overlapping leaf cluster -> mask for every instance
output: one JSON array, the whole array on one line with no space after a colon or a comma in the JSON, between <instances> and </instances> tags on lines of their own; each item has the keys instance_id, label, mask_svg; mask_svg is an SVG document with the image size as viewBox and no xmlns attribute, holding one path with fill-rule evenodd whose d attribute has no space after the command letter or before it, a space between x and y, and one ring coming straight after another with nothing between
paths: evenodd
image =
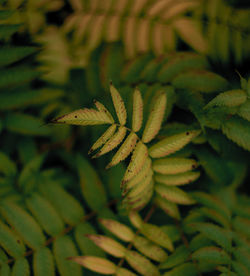
<instances>
[{"instance_id":1,"label":"overlapping leaf cluster","mask_svg":"<svg viewBox=\"0 0 250 276\"><path fill-rule=\"evenodd\" d=\"M143 118L143 100L139 90L135 89L133 96L132 128L126 127L127 117L127 112L123 101L119 93L112 84L110 90L116 114L119 122L115 123L113 117L103 104L95 100L96 109L81 109L55 119L51 122L57 123L81 125L90 125L109 124L111 125L94 144L90 150L91 153L102 146L102 148L92 157L98 157L109 152L121 144L120 147L106 168L112 167L125 159L132 153L131 159L124 174L121 185L122 193L125 197L123 201L128 207L136 210L144 207L151 200L154 190L159 194L158 200L174 216L180 217L175 203L184 204L192 204L193 200L176 186L188 184L196 180L200 174L192 170L197 167L197 162L192 159L174 157L176 158L156 159L170 155L181 149L201 132L198 130L191 130L167 137L154 144L149 147L147 144L152 141L159 131L163 120L167 103L167 91L160 91L156 92L141 138L137 133L141 129ZM127 131L129 133L126 138Z\"/></svg>"},{"instance_id":2,"label":"overlapping leaf cluster","mask_svg":"<svg viewBox=\"0 0 250 276\"><path fill-rule=\"evenodd\" d=\"M225 1L140 1L92 1L2 0L0 12L0 267L0 275L94 275L103 273L117 275L249 275L249 241L250 201L246 195L249 175L249 156L250 144L249 109L250 83L247 68L249 29L247 9L233 8ZM59 116L55 121L94 126L86 127L53 124L43 125L49 119ZM91 162L84 158L90 147L94 158ZM177 52L189 46L199 52ZM229 62L237 65L232 71L230 66L221 70ZM82 108L90 105L95 97L95 108ZM117 147L115 154L109 153ZM205 50L208 56L201 55ZM206 37L210 44L204 43Z\"/></svg>"}]
</instances>

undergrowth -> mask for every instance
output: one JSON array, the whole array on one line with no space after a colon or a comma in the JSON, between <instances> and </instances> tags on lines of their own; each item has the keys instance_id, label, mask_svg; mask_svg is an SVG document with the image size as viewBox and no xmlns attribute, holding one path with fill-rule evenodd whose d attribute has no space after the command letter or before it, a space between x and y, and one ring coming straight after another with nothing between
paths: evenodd
<instances>
[{"instance_id":1,"label":"undergrowth","mask_svg":"<svg viewBox=\"0 0 250 276\"><path fill-rule=\"evenodd\" d=\"M119 276L148 275L209 275L250 275L250 202L248 189L250 156L250 83L248 63L249 59L249 8L242 1L168 0L104 1L70 0L66 1L2 0L0 12L0 197L0 275L70 276L110 274Z\"/></svg>"}]
</instances>

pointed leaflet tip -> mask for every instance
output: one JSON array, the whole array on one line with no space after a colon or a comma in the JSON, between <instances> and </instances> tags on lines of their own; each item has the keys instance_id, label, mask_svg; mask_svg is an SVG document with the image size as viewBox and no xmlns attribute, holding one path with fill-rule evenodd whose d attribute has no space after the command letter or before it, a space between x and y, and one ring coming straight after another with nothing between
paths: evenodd
<instances>
[{"instance_id":1,"label":"pointed leaflet tip","mask_svg":"<svg viewBox=\"0 0 250 276\"><path fill-rule=\"evenodd\" d=\"M92 148L88 151L88 155L90 155L94 150Z\"/></svg>"},{"instance_id":2,"label":"pointed leaflet tip","mask_svg":"<svg viewBox=\"0 0 250 276\"><path fill-rule=\"evenodd\" d=\"M67 123L64 121L60 121L67 115L63 115L58 117L57 117L51 120L49 123L56 123L54 124L59 123L59 124L62 123Z\"/></svg>"}]
</instances>

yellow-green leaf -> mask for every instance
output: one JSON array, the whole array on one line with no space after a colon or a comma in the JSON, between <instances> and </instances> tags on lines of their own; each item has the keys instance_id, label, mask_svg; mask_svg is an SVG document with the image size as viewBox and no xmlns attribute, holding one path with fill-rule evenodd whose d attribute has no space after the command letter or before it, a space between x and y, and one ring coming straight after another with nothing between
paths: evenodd
<instances>
[{"instance_id":1,"label":"yellow-green leaf","mask_svg":"<svg viewBox=\"0 0 250 276\"><path fill-rule=\"evenodd\" d=\"M124 176L123 178L123 182L127 182L128 181L138 173L142 168L144 164L147 159L148 154L148 150L144 143L143 143L140 141L139 141L136 146L132 155L131 160L128 166Z\"/></svg>"},{"instance_id":2,"label":"yellow-green leaf","mask_svg":"<svg viewBox=\"0 0 250 276\"><path fill-rule=\"evenodd\" d=\"M133 96L133 107L132 124L132 130L136 132L140 130L142 124L143 116L143 102L141 94L139 90L137 89L135 89Z\"/></svg>"},{"instance_id":3,"label":"yellow-green leaf","mask_svg":"<svg viewBox=\"0 0 250 276\"><path fill-rule=\"evenodd\" d=\"M116 236L122 240L128 242L132 241L135 235L131 229L129 227L114 220L108 219L99 219L99 220L103 226Z\"/></svg>"},{"instance_id":4,"label":"yellow-green leaf","mask_svg":"<svg viewBox=\"0 0 250 276\"><path fill-rule=\"evenodd\" d=\"M164 174L174 174L183 173L191 170L197 167L198 165L196 160L192 159L184 158L179 158L170 157L166 158L157 160L154 160L153 165L153 170L159 173Z\"/></svg>"},{"instance_id":5,"label":"yellow-green leaf","mask_svg":"<svg viewBox=\"0 0 250 276\"><path fill-rule=\"evenodd\" d=\"M126 249L123 245L112 239L106 236L101 235L89 234L88 233L87 237L94 242L97 246L101 248L106 252L116 257L123 258L125 254Z\"/></svg>"},{"instance_id":6,"label":"yellow-green leaf","mask_svg":"<svg viewBox=\"0 0 250 276\"><path fill-rule=\"evenodd\" d=\"M102 135L93 145L89 151L89 154L95 150L100 147L104 144L112 137L115 132L116 128L116 125L114 124L110 126Z\"/></svg>"},{"instance_id":7,"label":"yellow-green leaf","mask_svg":"<svg viewBox=\"0 0 250 276\"><path fill-rule=\"evenodd\" d=\"M123 99L122 99L120 94L117 90L113 85L110 85L110 90L112 99L116 112L118 118L121 125L125 125L126 124L127 114Z\"/></svg>"},{"instance_id":8,"label":"yellow-green leaf","mask_svg":"<svg viewBox=\"0 0 250 276\"><path fill-rule=\"evenodd\" d=\"M95 272L102 274L106 274L111 275L115 273L116 271L116 267L113 263L106 259L98 257L92 256L79 256L75 257L72 257L69 259Z\"/></svg>"},{"instance_id":9,"label":"yellow-green leaf","mask_svg":"<svg viewBox=\"0 0 250 276\"><path fill-rule=\"evenodd\" d=\"M154 198L154 201L156 204L158 206L167 214L172 217L179 220L180 218L180 213L176 204L165 199L158 195Z\"/></svg>"},{"instance_id":10,"label":"yellow-green leaf","mask_svg":"<svg viewBox=\"0 0 250 276\"><path fill-rule=\"evenodd\" d=\"M125 256L126 261L138 272L143 275L148 276L159 276L160 274L156 266L151 263L148 259L136 252L131 250L132 251L128 251Z\"/></svg>"},{"instance_id":11,"label":"yellow-green leaf","mask_svg":"<svg viewBox=\"0 0 250 276\"><path fill-rule=\"evenodd\" d=\"M132 179L125 183L123 181L122 187L124 195L128 190L130 190L132 188L138 183L144 179L147 175L149 170L150 170L152 162L150 158L147 158L142 168L139 172L139 173L135 175Z\"/></svg>"},{"instance_id":12,"label":"yellow-green leaf","mask_svg":"<svg viewBox=\"0 0 250 276\"><path fill-rule=\"evenodd\" d=\"M129 155L133 150L136 144L138 137L134 132L131 132L127 138L125 140L119 149L113 157L111 161L107 166L106 169L107 169L117 164L128 157Z\"/></svg>"},{"instance_id":13,"label":"yellow-green leaf","mask_svg":"<svg viewBox=\"0 0 250 276\"><path fill-rule=\"evenodd\" d=\"M194 204L195 202L187 193L176 187L173 187L160 184L156 184L155 187L156 192L162 197L172 202L179 204L189 205L190 204Z\"/></svg>"},{"instance_id":14,"label":"yellow-green leaf","mask_svg":"<svg viewBox=\"0 0 250 276\"><path fill-rule=\"evenodd\" d=\"M111 122L114 123L114 120L112 116L105 106L101 103L97 101L94 101L94 103L96 107L101 113L105 113L107 116L108 117L109 117Z\"/></svg>"},{"instance_id":15,"label":"yellow-green leaf","mask_svg":"<svg viewBox=\"0 0 250 276\"><path fill-rule=\"evenodd\" d=\"M164 116L167 100L167 98L166 93L161 91L162 92L158 92L158 93L153 104L153 106L150 113L143 133L142 140L145 144L149 142L156 136L160 129Z\"/></svg>"},{"instance_id":16,"label":"yellow-green leaf","mask_svg":"<svg viewBox=\"0 0 250 276\"><path fill-rule=\"evenodd\" d=\"M175 186L184 185L188 184L196 180L197 180L200 175L200 172L184 172L186 173L182 173L174 175L168 175L156 174L155 177L155 181L162 184L167 185L171 185Z\"/></svg>"},{"instance_id":17,"label":"yellow-green leaf","mask_svg":"<svg viewBox=\"0 0 250 276\"><path fill-rule=\"evenodd\" d=\"M112 150L120 144L123 140L125 136L127 131L126 127L122 126L120 126L118 130L106 143L97 154L92 157L92 158L96 158L107 153Z\"/></svg>"},{"instance_id":18,"label":"yellow-green leaf","mask_svg":"<svg viewBox=\"0 0 250 276\"><path fill-rule=\"evenodd\" d=\"M80 109L52 120L52 123L58 123L76 125L84 125L82 126L91 125L108 124L112 124L113 122L109 116L104 112L103 112L93 109L83 108L85 109Z\"/></svg>"},{"instance_id":19,"label":"yellow-green leaf","mask_svg":"<svg viewBox=\"0 0 250 276\"><path fill-rule=\"evenodd\" d=\"M192 130L194 131L189 131L167 137L163 139L151 147L150 147L149 151L149 155L154 158L159 158L173 153L179 150L189 143L193 138L200 134L200 131L196 130Z\"/></svg>"}]
</instances>

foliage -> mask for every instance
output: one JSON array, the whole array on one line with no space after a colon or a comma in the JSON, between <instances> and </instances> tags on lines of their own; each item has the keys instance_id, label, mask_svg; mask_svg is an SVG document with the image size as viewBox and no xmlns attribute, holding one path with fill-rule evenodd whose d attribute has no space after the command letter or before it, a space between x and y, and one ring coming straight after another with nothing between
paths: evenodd
<instances>
[{"instance_id":1,"label":"foliage","mask_svg":"<svg viewBox=\"0 0 250 276\"><path fill-rule=\"evenodd\" d=\"M71 0L66 1L2 0L0 4L0 188L0 275L97 275L104 274L124 276L131 275L249 275L250 243L249 229L250 217L249 181L250 147L250 83L248 63L249 55L249 7L241 1L171 0L158 1L144 0L129 1ZM88 151L92 159L87 158Z\"/></svg>"}]
</instances>

